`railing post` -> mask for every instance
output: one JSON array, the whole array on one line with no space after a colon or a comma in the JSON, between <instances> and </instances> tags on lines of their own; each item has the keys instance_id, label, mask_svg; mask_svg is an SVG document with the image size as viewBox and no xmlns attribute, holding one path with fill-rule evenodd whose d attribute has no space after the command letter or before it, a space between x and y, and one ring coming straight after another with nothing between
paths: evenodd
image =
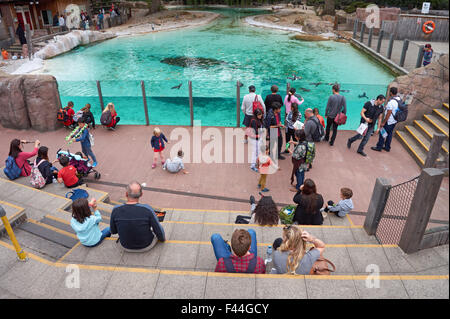
<instances>
[{"instance_id":1,"label":"railing post","mask_svg":"<svg viewBox=\"0 0 450 319\"><path fill-rule=\"evenodd\" d=\"M362 44L364 40L365 24L363 21L361 27L360 41Z\"/></svg>"},{"instance_id":2,"label":"railing post","mask_svg":"<svg viewBox=\"0 0 450 319\"><path fill-rule=\"evenodd\" d=\"M373 31L374 28L372 26L369 30L368 43L368 47L370 48L372 43Z\"/></svg>"},{"instance_id":3,"label":"railing post","mask_svg":"<svg viewBox=\"0 0 450 319\"><path fill-rule=\"evenodd\" d=\"M102 94L100 83L100 81L96 81L98 92L100 103L101 109L103 113L104 108L104 104Z\"/></svg>"},{"instance_id":4,"label":"railing post","mask_svg":"<svg viewBox=\"0 0 450 319\"><path fill-rule=\"evenodd\" d=\"M240 81L237 81L236 88L236 123L236 127L240 127L240 91Z\"/></svg>"},{"instance_id":5,"label":"railing post","mask_svg":"<svg viewBox=\"0 0 450 319\"><path fill-rule=\"evenodd\" d=\"M290 88L290 83L288 82L286 86L286 95L287 95L291 87Z\"/></svg>"},{"instance_id":6,"label":"railing post","mask_svg":"<svg viewBox=\"0 0 450 319\"><path fill-rule=\"evenodd\" d=\"M190 126L194 127L194 120L193 107L193 103L192 86L192 82L190 81L188 82L189 90L189 97L190 115Z\"/></svg>"},{"instance_id":7,"label":"railing post","mask_svg":"<svg viewBox=\"0 0 450 319\"><path fill-rule=\"evenodd\" d=\"M364 223L364 228L368 235L373 235L376 233L378 225L385 208L391 186L388 180L384 178L377 178L374 187Z\"/></svg>"},{"instance_id":8,"label":"railing post","mask_svg":"<svg viewBox=\"0 0 450 319\"><path fill-rule=\"evenodd\" d=\"M355 19L354 23L353 32L352 38L355 39L356 39L357 32L358 26L358 19Z\"/></svg>"},{"instance_id":9,"label":"railing post","mask_svg":"<svg viewBox=\"0 0 450 319\"><path fill-rule=\"evenodd\" d=\"M28 52L28 56L31 61L33 55L33 51L32 38L30 27L29 24L26 24L25 27L26 31L25 33L27 44Z\"/></svg>"},{"instance_id":10,"label":"railing post","mask_svg":"<svg viewBox=\"0 0 450 319\"><path fill-rule=\"evenodd\" d=\"M19 260L22 261L27 261L27 257L25 252L22 249L17 241L11 226L7 217L6 216L6 212L2 206L0 204L0 218L2 221L14 247L16 251Z\"/></svg>"},{"instance_id":11,"label":"railing post","mask_svg":"<svg viewBox=\"0 0 450 319\"><path fill-rule=\"evenodd\" d=\"M442 145L446 137L444 134L433 134L433 138L432 138L428 153L425 161L424 168L432 168L435 166L436 160L437 160L442 147Z\"/></svg>"},{"instance_id":12,"label":"railing post","mask_svg":"<svg viewBox=\"0 0 450 319\"><path fill-rule=\"evenodd\" d=\"M417 252L420 248L421 243L433 209L440 187L444 174L441 170L433 168L426 168L422 170L411 204L407 219L401 237L399 244L399 246L406 254Z\"/></svg>"},{"instance_id":13,"label":"railing post","mask_svg":"<svg viewBox=\"0 0 450 319\"><path fill-rule=\"evenodd\" d=\"M400 64L398 64L402 67L404 66L406 55L408 48L409 44L409 40L407 39L405 39L403 43L402 54L401 52Z\"/></svg>"},{"instance_id":14,"label":"railing post","mask_svg":"<svg viewBox=\"0 0 450 319\"><path fill-rule=\"evenodd\" d=\"M380 53L381 49L382 39L383 39L384 31L382 30L380 30L379 35L377 46L376 52L379 53Z\"/></svg>"},{"instance_id":15,"label":"railing post","mask_svg":"<svg viewBox=\"0 0 450 319\"><path fill-rule=\"evenodd\" d=\"M416 63L416 68L417 68L421 67L424 54L423 49L424 51L424 45L420 45L419 48L418 57Z\"/></svg>"},{"instance_id":16,"label":"railing post","mask_svg":"<svg viewBox=\"0 0 450 319\"><path fill-rule=\"evenodd\" d=\"M146 95L145 86L144 81L141 81L142 94L143 96L144 109L146 120L146 126L149 126L149 118L147 102Z\"/></svg>"},{"instance_id":17,"label":"railing post","mask_svg":"<svg viewBox=\"0 0 450 319\"><path fill-rule=\"evenodd\" d=\"M393 47L394 41L394 34L390 34L389 42L387 52L387 59L391 59Z\"/></svg>"}]
</instances>

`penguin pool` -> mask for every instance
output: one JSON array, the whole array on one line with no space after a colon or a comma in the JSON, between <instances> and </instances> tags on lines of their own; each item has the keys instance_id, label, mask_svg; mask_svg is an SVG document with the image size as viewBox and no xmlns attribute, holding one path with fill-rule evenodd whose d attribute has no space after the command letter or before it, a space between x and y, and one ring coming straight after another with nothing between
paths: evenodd
<instances>
[{"instance_id":1,"label":"penguin pool","mask_svg":"<svg viewBox=\"0 0 450 319\"><path fill-rule=\"evenodd\" d=\"M96 81L100 81L104 104L113 102L121 119L121 124L145 124L141 81L144 81L150 121L151 125L190 125L189 88L188 81L192 81L194 120L201 120L201 126L236 126L236 101L237 81L243 84L240 90L240 98L247 94L249 85L254 85L257 93L264 97L270 93L270 87L276 84L284 100L288 83L297 90L297 95L301 95L305 101L299 108L303 115L305 109L317 107L323 116L328 97L331 93L330 83L338 82L347 101L348 119L343 129L357 129L359 122L361 108L367 97L359 97L365 94L370 98L386 93L387 86L396 76L349 44L332 41L309 42L292 39L293 32L250 26L243 21L247 16L262 14L262 10L240 9L211 9L207 11L219 12L222 16L205 26L142 35L119 37L91 46L81 46L67 53L45 61L45 67L38 72L55 76L58 82L61 101L66 106L68 101L74 101L76 111L89 102L97 120L101 112ZM296 80L288 79L294 74L302 78Z\"/></svg>"}]
</instances>

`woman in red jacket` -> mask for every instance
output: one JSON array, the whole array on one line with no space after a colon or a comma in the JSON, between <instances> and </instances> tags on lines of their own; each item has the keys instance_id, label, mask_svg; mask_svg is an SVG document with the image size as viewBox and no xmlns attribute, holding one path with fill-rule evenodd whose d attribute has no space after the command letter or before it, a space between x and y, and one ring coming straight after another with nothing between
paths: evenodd
<instances>
[{"instance_id":1,"label":"woman in red jacket","mask_svg":"<svg viewBox=\"0 0 450 319\"><path fill-rule=\"evenodd\" d=\"M30 176L31 172L31 168L30 163L26 160L37 155L40 144L40 140L36 140L35 143L34 150L31 152L23 152L24 144L29 143L28 141L15 139L10 142L10 149L9 156L11 156L15 159L17 166L22 169L21 176Z\"/></svg>"},{"instance_id":2,"label":"woman in red jacket","mask_svg":"<svg viewBox=\"0 0 450 319\"><path fill-rule=\"evenodd\" d=\"M112 129L113 131L120 120L120 117L117 116L117 111L116 113L115 107L113 103L108 103L106 108L105 108L103 112L107 112L108 111L111 113L111 117L112 119L110 124L106 125L106 127Z\"/></svg>"}]
</instances>

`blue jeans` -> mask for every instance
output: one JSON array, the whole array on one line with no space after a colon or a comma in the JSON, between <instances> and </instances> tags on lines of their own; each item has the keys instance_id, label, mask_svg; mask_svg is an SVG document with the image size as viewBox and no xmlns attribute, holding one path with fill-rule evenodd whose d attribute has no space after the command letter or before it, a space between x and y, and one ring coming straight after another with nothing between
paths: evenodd
<instances>
[{"instance_id":1,"label":"blue jeans","mask_svg":"<svg viewBox=\"0 0 450 319\"><path fill-rule=\"evenodd\" d=\"M359 139L362 139L357 151L359 152L363 152L365 146L369 140L374 130L374 126L371 122L368 126L367 131L365 136L361 135L362 134L357 134L353 137L348 140L352 143Z\"/></svg>"},{"instance_id":2,"label":"blue jeans","mask_svg":"<svg viewBox=\"0 0 450 319\"><path fill-rule=\"evenodd\" d=\"M86 147L82 145L82 153L89 158L90 156L90 160L91 158L93 162L97 162L96 158L90 146L88 147Z\"/></svg>"},{"instance_id":3,"label":"blue jeans","mask_svg":"<svg viewBox=\"0 0 450 319\"><path fill-rule=\"evenodd\" d=\"M303 170L298 169L295 174L297 182L296 187L297 190L300 190L300 186L304 184L305 171Z\"/></svg>"},{"instance_id":4,"label":"blue jeans","mask_svg":"<svg viewBox=\"0 0 450 319\"><path fill-rule=\"evenodd\" d=\"M102 230L102 235L99 241L94 245L90 246L85 246L88 247L95 247L99 245L106 237L111 237L110 227L106 227L106 228Z\"/></svg>"},{"instance_id":5,"label":"blue jeans","mask_svg":"<svg viewBox=\"0 0 450 319\"><path fill-rule=\"evenodd\" d=\"M220 234L213 234L211 237L211 242L213 246L215 256L218 261L221 258L227 258L231 256L231 248L229 244L225 242ZM251 241L250 252L257 256L257 245L256 234L254 230L252 229L248 229L248 231L251 237Z\"/></svg>"},{"instance_id":6,"label":"blue jeans","mask_svg":"<svg viewBox=\"0 0 450 319\"><path fill-rule=\"evenodd\" d=\"M383 126L386 131L388 135L387 136L385 140L380 132L379 137L379 138L376 148L380 150L384 148L385 150L390 151L392 138L393 137L393 133L396 123L395 124L387 125Z\"/></svg>"}]
</instances>

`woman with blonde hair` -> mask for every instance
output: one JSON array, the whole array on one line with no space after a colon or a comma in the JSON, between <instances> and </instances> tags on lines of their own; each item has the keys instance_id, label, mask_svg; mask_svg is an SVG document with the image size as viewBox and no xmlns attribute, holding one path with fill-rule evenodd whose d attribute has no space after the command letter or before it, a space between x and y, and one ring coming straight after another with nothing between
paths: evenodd
<instances>
[{"instance_id":1,"label":"woman with blonde hair","mask_svg":"<svg viewBox=\"0 0 450 319\"><path fill-rule=\"evenodd\" d=\"M291 274L306 275L310 274L311 269L316 261L317 261L325 249L325 244L321 241L299 227L294 225L283 227L283 238L276 239L273 244L274 253L273 258L273 268L271 273L278 274L282 274L287 273ZM306 249L306 243L313 243L314 248L308 251Z\"/></svg>"},{"instance_id":2,"label":"woman with blonde hair","mask_svg":"<svg viewBox=\"0 0 450 319\"><path fill-rule=\"evenodd\" d=\"M112 129L113 131L120 120L120 117L117 116L117 112L116 112L114 104L111 102L109 103L108 103L106 108L103 111L102 115L105 113L110 112L111 116L111 121L109 124L105 124L106 127Z\"/></svg>"}]
</instances>

